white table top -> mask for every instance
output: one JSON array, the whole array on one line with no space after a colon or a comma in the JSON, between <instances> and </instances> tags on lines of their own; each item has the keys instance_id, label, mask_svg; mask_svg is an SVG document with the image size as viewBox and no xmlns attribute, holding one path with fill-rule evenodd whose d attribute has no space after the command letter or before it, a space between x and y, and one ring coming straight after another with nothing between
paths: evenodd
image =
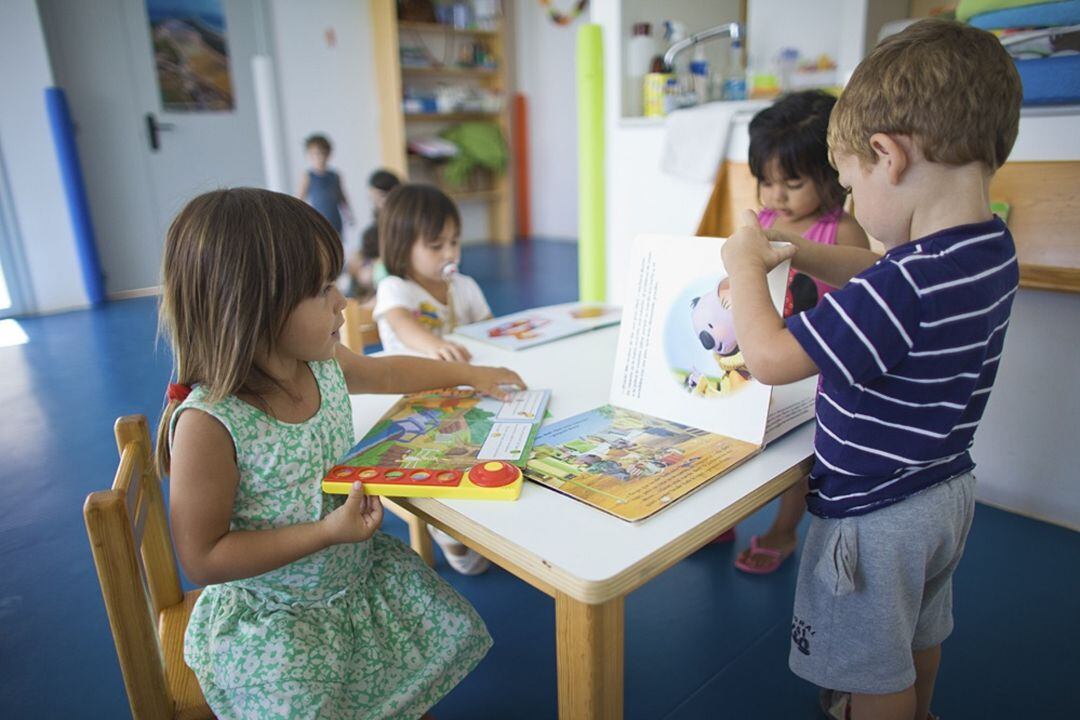
<instances>
[{"instance_id":1,"label":"white table top","mask_svg":"<svg viewBox=\"0 0 1080 720\"><path fill-rule=\"evenodd\" d=\"M600 602L635 588L681 558L688 539L698 547L710 537L719 514L738 510L737 521L770 498L747 498L775 478L803 462L812 454L813 423L808 423L770 445L766 451L648 519L635 523L623 521L546 487L527 481L518 502L420 499L400 499L399 504L412 507L475 540L480 547L495 548L512 563L542 577L546 583L585 602ZM550 411L556 421L606 404L618 334L618 326L601 329L523 351L508 351L460 337L454 337L472 351L475 364L506 366L518 372L531 387L552 389ZM400 396L351 396L357 438L363 436Z\"/></svg>"}]
</instances>

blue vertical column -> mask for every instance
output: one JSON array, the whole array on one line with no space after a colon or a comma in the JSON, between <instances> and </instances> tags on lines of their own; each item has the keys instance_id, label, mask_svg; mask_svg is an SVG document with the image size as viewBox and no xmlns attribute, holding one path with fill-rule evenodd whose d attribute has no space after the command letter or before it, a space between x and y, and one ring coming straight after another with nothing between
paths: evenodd
<instances>
[{"instance_id":1,"label":"blue vertical column","mask_svg":"<svg viewBox=\"0 0 1080 720\"><path fill-rule=\"evenodd\" d=\"M97 250L83 176L74 139L74 129L65 95L61 88L51 87L45 89L45 99L55 148L76 243L76 247L86 292L91 304L97 305L105 301L104 278Z\"/></svg>"}]
</instances>

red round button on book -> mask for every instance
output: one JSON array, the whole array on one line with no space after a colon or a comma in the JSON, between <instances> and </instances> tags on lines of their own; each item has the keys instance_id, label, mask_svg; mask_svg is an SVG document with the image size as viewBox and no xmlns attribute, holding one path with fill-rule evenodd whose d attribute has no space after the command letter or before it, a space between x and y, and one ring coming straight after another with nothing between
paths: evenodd
<instances>
[{"instance_id":1,"label":"red round button on book","mask_svg":"<svg viewBox=\"0 0 1080 720\"><path fill-rule=\"evenodd\" d=\"M521 474L520 469L514 465L499 461L492 461L473 466L468 473L469 479L473 484L483 487L497 487L513 483Z\"/></svg>"}]
</instances>

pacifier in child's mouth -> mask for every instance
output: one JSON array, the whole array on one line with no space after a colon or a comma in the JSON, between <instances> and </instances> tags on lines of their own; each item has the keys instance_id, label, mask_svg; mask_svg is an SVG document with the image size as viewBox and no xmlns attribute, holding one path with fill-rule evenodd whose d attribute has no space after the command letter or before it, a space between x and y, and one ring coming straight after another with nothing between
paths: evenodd
<instances>
[{"instance_id":1,"label":"pacifier in child's mouth","mask_svg":"<svg viewBox=\"0 0 1080 720\"><path fill-rule=\"evenodd\" d=\"M458 273L458 264L453 262L448 262L441 268L441 275L443 280L449 282L452 277Z\"/></svg>"}]
</instances>

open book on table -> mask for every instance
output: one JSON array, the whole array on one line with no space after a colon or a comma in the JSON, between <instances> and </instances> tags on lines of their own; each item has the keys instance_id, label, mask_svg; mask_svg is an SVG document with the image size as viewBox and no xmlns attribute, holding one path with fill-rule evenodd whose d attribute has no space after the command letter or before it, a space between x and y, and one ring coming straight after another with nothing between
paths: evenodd
<instances>
[{"instance_id":1,"label":"open book on table","mask_svg":"<svg viewBox=\"0 0 1080 720\"><path fill-rule=\"evenodd\" d=\"M630 522L644 519L759 453L766 443L812 418L817 377L776 388L758 382L745 367L735 334L729 287L720 252L724 239L696 237L640 236L634 242L608 405L541 428L525 476ZM768 274L769 293L778 312L783 305L790 265L785 262Z\"/></svg>"},{"instance_id":2,"label":"open book on table","mask_svg":"<svg viewBox=\"0 0 1080 720\"><path fill-rule=\"evenodd\" d=\"M532 309L456 328L454 333L493 344L503 349L521 350L618 323L620 319L620 308L609 305L575 302Z\"/></svg>"},{"instance_id":3,"label":"open book on table","mask_svg":"<svg viewBox=\"0 0 1080 720\"><path fill-rule=\"evenodd\" d=\"M472 389L461 388L419 393L403 396L334 467L369 467L465 471L482 461L499 460L521 466L527 461L550 398L550 390L527 390L514 392L504 401L484 396Z\"/></svg>"}]
</instances>

